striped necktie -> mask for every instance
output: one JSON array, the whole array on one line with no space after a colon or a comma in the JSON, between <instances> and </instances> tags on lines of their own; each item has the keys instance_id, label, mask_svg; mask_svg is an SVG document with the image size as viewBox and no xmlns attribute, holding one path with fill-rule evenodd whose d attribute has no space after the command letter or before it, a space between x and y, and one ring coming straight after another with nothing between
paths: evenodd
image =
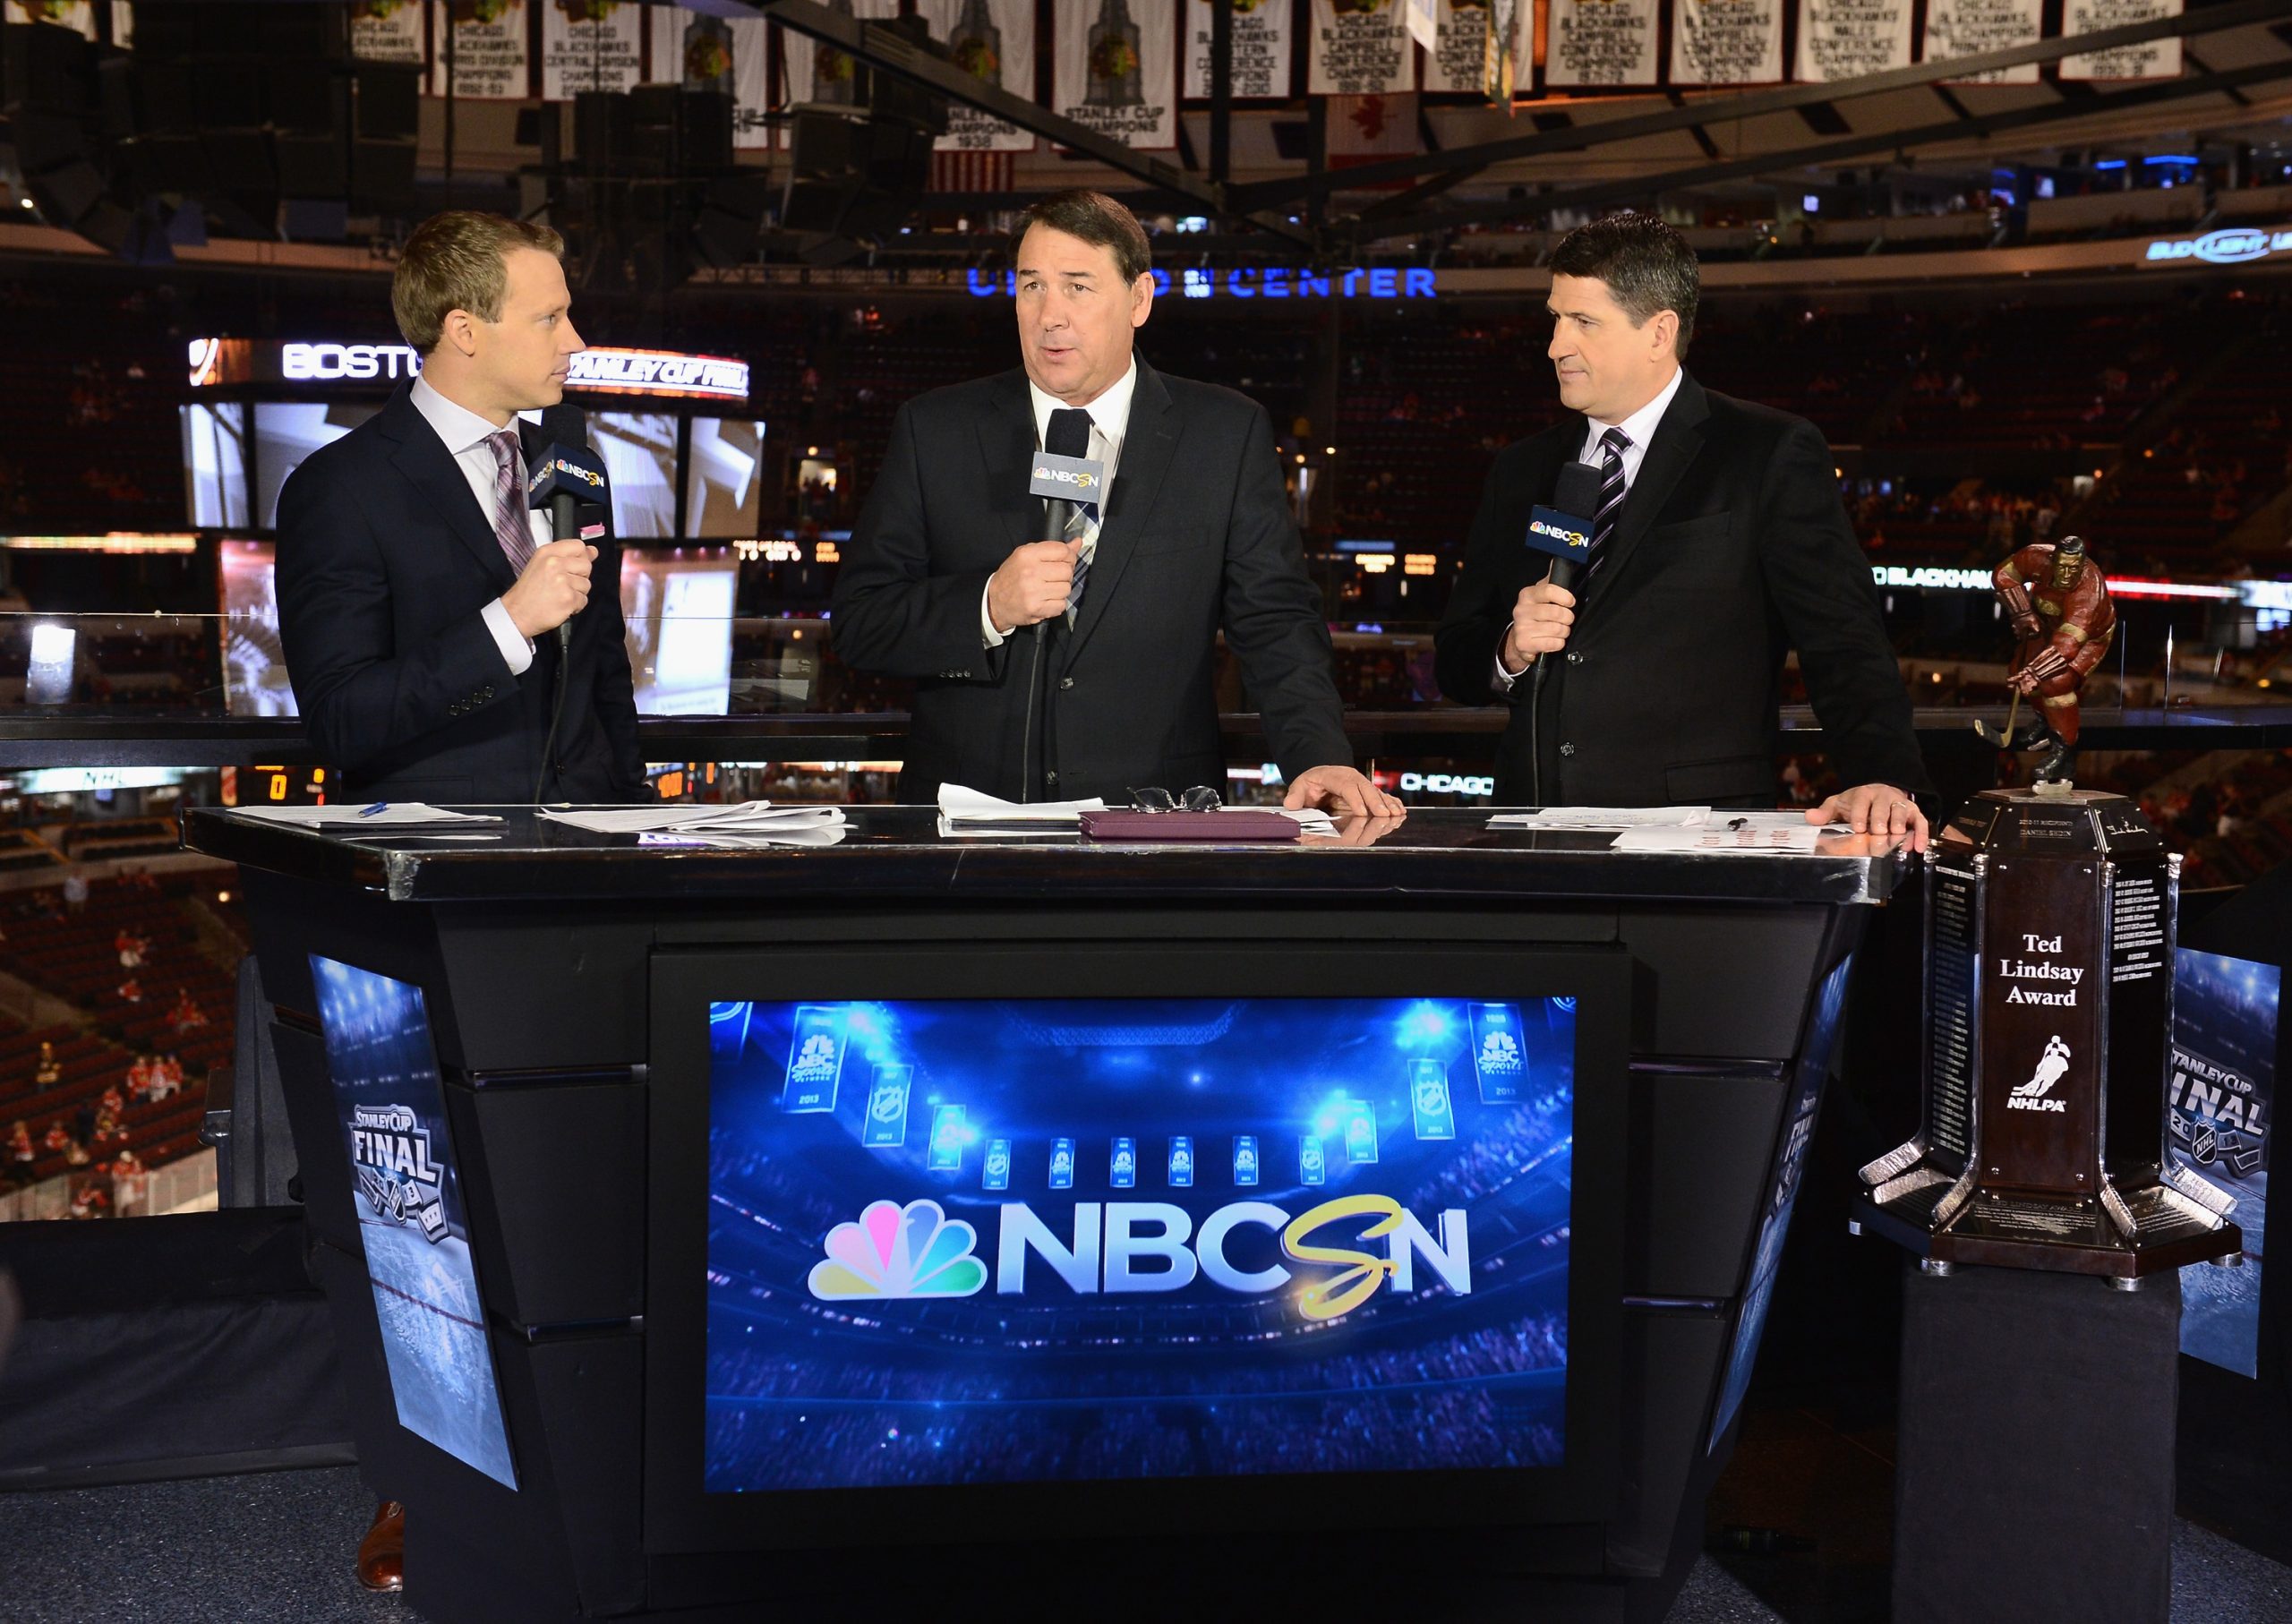
<instances>
[{"instance_id":1,"label":"striped necktie","mask_svg":"<svg viewBox=\"0 0 2292 1624\"><path fill-rule=\"evenodd\" d=\"M1075 562L1065 614L1070 627L1077 615L1087 577L1095 555L1096 540L1100 526L1098 502L1075 503L1062 539L1084 543ZM1107 444L1095 422L1091 423L1089 455L1095 460L1105 463Z\"/></svg>"},{"instance_id":2,"label":"striped necktie","mask_svg":"<svg viewBox=\"0 0 2292 1624\"><path fill-rule=\"evenodd\" d=\"M1606 555L1604 546L1615 529L1628 491L1622 454L1634 443L1618 428L1611 428L1601 437L1604 462L1598 504L1583 579L1587 583L1601 567Z\"/></svg>"},{"instance_id":3,"label":"striped necktie","mask_svg":"<svg viewBox=\"0 0 2292 1624\"><path fill-rule=\"evenodd\" d=\"M535 547L522 487L517 435L514 430L503 430L487 437L486 442L495 454L497 464L497 509L494 518L495 535L514 572L520 576L534 554Z\"/></svg>"}]
</instances>

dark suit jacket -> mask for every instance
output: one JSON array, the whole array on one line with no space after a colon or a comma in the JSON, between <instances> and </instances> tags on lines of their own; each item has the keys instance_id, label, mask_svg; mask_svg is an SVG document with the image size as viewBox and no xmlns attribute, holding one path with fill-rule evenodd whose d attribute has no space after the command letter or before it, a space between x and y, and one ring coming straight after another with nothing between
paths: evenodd
<instances>
[{"instance_id":1,"label":"dark suit jacket","mask_svg":"<svg viewBox=\"0 0 2292 1624\"><path fill-rule=\"evenodd\" d=\"M1876 782L1930 792L1898 665L1885 633L1871 573L1843 512L1830 453L1818 430L1802 419L1706 390L1687 376L1656 429L1596 576L1578 592L1577 624L1545 681L1542 707L1543 800L1554 805L1775 805L1777 799L1778 696L1786 652L1795 646L1832 762L1847 786ZM1550 430L1505 449L1492 470L1436 646L1441 689L1461 704L1497 703L1491 670L1519 591L1545 575L1549 560L1524 543L1532 504L1551 502L1560 468L1581 452L1586 419L1571 413ZM1494 796L1498 804L1525 804L1531 794L1527 673L1510 692L1513 713L1499 748Z\"/></svg>"},{"instance_id":2,"label":"dark suit jacket","mask_svg":"<svg viewBox=\"0 0 2292 1624\"><path fill-rule=\"evenodd\" d=\"M1291 777L1313 766L1350 763L1319 593L1305 573L1270 424L1261 407L1233 391L1158 374L1142 360L1105 520L1073 628L1055 619L1041 647L1039 782L1019 782L1037 634L1022 627L996 649L984 646L979 610L987 581L1015 547L1044 538L1043 502L1027 493L1037 430L1023 371L931 391L902 406L836 584L832 620L835 651L851 667L919 679L900 793L904 802L931 801L945 781L1012 799L1125 798L1130 786L1224 785L1214 676L1214 642L1221 628L1265 724L1269 752Z\"/></svg>"},{"instance_id":3,"label":"dark suit jacket","mask_svg":"<svg viewBox=\"0 0 2292 1624\"><path fill-rule=\"evenodd\" d=\"M410 399L410 384L401 384L381 413L305 459L280 492L276 578L281 635L291 682L312 746L358 796L440 803L529 802L535 795L560 662L556 633L537 638L532 664L513 677L482 612L514 584L515 574L453 457ZM587 605L575 620L564 711L543 798L593 801L641 799L646 786L618 589L619 551L610 534L610 491L603 509L583 509L584 525L606 522ZM543 449L532 424L521 424L529 458Z\"/></svg>"}]
</instances>

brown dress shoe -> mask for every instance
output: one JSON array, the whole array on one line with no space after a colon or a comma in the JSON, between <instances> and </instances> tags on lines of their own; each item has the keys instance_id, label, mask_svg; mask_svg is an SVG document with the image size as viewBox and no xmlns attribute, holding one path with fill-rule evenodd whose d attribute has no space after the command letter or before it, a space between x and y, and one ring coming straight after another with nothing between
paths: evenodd
<instances>
[{"instance_id":1,"label":"brown dress shoe","mask_svg":"<svg viewBox=\"0 0 2292 1624\"><path fill-rule=\"evenodd\" d=\"M373 1522L359 1545L356 1560L356 1575L361 1585L371 1591L394 1593L403 1591L403 1551L405 1533L405 1508L401 1502L391 1500L380 1503Z\"/></svg>"}]
</instances>

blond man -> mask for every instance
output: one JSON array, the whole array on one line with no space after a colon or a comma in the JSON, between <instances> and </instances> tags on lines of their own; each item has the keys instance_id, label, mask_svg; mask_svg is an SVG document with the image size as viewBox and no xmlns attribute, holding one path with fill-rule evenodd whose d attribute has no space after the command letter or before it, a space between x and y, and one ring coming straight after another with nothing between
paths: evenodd
<instances>
[{"instance_id":1,"label":"blond man","mask_svg":"<svg viewBox=\"0 0 2292 1624\"><path fill-rule=\"evenodd\" d=\"M408 239L391 287L397 325L423 364L374 417L306 459L286 483L279 502L277 580L281 638L297 704L313 746L358 798L450 803L636 799L646 788L618 591L608 489L603 505L582 510L582 539L552 542L547 517L526 506L526 466L552 438L577 432L553 421L553 437L517 415L560 406L572 357L580 352L556 232L496 216L454 210L425 220ZM570 622L569 656L552 633Z\"/></svg>"}]
</instances>

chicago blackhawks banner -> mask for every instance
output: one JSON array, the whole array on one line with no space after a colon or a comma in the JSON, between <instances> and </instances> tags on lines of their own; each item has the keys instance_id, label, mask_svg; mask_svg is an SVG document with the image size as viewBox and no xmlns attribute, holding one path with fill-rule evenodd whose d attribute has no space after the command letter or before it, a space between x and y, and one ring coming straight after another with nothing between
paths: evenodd
<instances>
[{"instance_id":1,"label":"chicago blackhawks banner","mask_svg":"<svg viewBox=\"0 0 2292 1624\"><path fill-rule=\"evenodd\" d=\"M434 43L431 94L472 99L525 100L530 92L526 0L438 0L431 13L431 35ZM449 48L453 64L451 89L447 84ZM449 47L448 17L451 19L451 43Z\"/></svg>"},{"instance_id":2,"label":"chicago blackhawks banner","mask_svg":"<svg viewBox=\"0 0 2292 1624\"><path fill-rule=\"evenodd\" d=\"M1239 98L1286 98L1293 93L1291 51L1293 8L1287 0L1234 0L1230 30L1231 94ZM1207 0L1190 0L1187 5L1184 95L1190 98L1208 98L1212 93L1210 69L1211 6Z\"/></svg>"},{"instance_id":3,"label":"chicago blackhawks banner","mask_svg":"<svg viewBox=\"0 0 2292 1624\"><path fill-rule=\"evenodd\" d=\"M548 0L542 12L543 97L548 100L565 100L582 91L624 93L643 81L643 8L634 0Z\"/></svg>"},{"instance_id":4,"label":"chicago blackhawks banner","mask_svg":"<svg viewBox=\"0 0 2292 1624\"><path fill-rule=\"evenodd\" d=\"M1414 55L1401 0L1311 0L1311 67L1308 90L1311 94L1392 94L1415 90Z\"/></svg>"},{"instance_id":5,"label":"chicago blackhawks banner","mask_svg":"<svg viewBox=\"0 0 2292 1624\"><path fill-rule=\"evenodd\" d=\"M350 8L350 45L353 56L359 60L420 66L426 65L423 8L415 0L355 0Z\"/></svg>"},{"instance_id":6,"label":"chicago blackhawks banner","mask_svg":"<svg viewBox=\"0 0 2292 1624\"><path fill-rule=\"evenodd\" d=\"M857 92L853 61L842 51L792 30L781 30L784 95L778 105L825 104L834 106L853 106ZM898 0L827 0L830 9L864 20L886 20L898 15ZM783 129L783 146L791 144L791 135Z\"/></svg>"},{"instance_id":7,"label":"chicago blackhawks banner","mask_svg":"<svg viewBox=\"0 0 2292 1624\"><path fill-rule=\"evenodd\" d=\"M1929 0L1921 58L1929 62L1987 53L2035 42L2040 36L2042 0ZM1995 70L1944 81L1956 83L2037 83L2040 77L2038 64L2032 63L2008 69Z\"/></svg>"},{"instance_id":8,"label":"chicago blackhawks banner","mask_svg":"<svg viewBox=\"0 0 2292 1624\"><path fill-rule=\"evenodd\" d=\"M1796 78L1826 83L1887 71L1910 64L1911 0L1800 0Z\"/></svg>"},{"instance_id":9,"label":"chicago blackhawks banner","mask_svg":"<svg viewBox=\"0 0 2292 1624\"><path fill-rule=\"evenodd\" d=\"M933 38L948 46L954 64L986 82L1028 99L1034 100L1036 80L1036 11L1031 0L920 0L919 13L926 21ZM948 132L934 143L938 150L1025 152L1034 150L1036 136L979 109L950 102Z\"/></svg>"},{"instance_id":10,"label":"chicago blackhawks banner","mask_svg":"<svg viewBox=\"0 0 2292 1624\"><path fill-rule=\"evenodd\" d=\"M1781 0L1675 0L1669 80L1675 84L1739 85L1777 81L1783 78Z\"/></svg>"},{"instance_id":11,"label":"chicago blackhawks banner","mask_svg":"<svg viewBox=\"0 0 2292 1624\"><path fill-rule=\"evenodd\" d=\"M1059 0L1055 13L1054 108L1059 115L1138 150L1174 149L1177 137L1176 0Z\"/></svg>"},{"instance_id":12,"label":"chicago blackhawks banner","mask_svg":"<svg viewBox=\"0 0 2292 1624\"><path fill-rule=\"evenodd\" d=\"M2176 36L2098 52L2077 53L2062 59L2058 71L2060 79L2093 81L2176 78L2182 73L2182 40ZM2065 38L2182 15L2184 0L2063 0L2063 34Z\"/></svg>"},{"instance_id":13,"label":"chicago blackhawks banner","mask_svg":"<svg viewBox=\"0 0 2292 1624\"><path fill-rule=\"evenodd\" d=\"M1547 38L1546 81L1550 85L1578 87L1646 86L1656 84L1660 15L1658 0L1551 0Z\"/></svg>"}]
</instances>

